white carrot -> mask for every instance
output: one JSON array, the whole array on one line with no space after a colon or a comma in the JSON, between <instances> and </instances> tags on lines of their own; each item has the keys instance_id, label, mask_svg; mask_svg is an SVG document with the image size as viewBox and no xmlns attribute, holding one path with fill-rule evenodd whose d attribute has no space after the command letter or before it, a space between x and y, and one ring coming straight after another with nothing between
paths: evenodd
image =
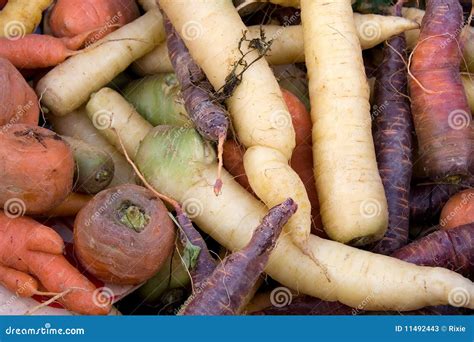
<instances>
[{"instance_id":1,"label":"white carrot","mask_svg":"<svg viewBox=\"0 0 474 342\"><path fill-rule=\"evenodd\" d=\"M252 188L259 198L270 208L276 201L280 203L290 196L297 203L299 208L286 228L297 245L305 251L311 225L311 206L303 183L296 172L288 166L295 144L295 133L289 113L276 80L261 51L249 47L249 41L244 41L246 28L231 1L198 2L191 0L174 1L170 0L161 0L159 4L183 39L196 63L200 66L215 89L218 90L238 80L241 74L241 81L235 89L226 90L228 98L226 102L236 132L240 142L248 149L244 157L244 165ZM270 169L275 180L267 178L263 180L259 177ZM268 151L272 151L272 158L261 158ZM276 179L285 179L285 184L279 184ZM264 46L266 41L260 41Z\"/></svg>"},{"instance_id":2,"label":"white carrot","mask_svg":"<svg viewBox=\"0 0 474 342\"><path fill-rule=\"evenodd\" d=\"M102 134L109 140L116 149L121 150L121 145L117 135L126 129L127 134L123 134L122 143L130 156L135 156L137 149L137 145L144 137L153 126L137 113L133 106L129 103L117 92L109 88L103 88L96 93L92 94L90 101L86 105L87 114L95 127L100 130Z\"/></svg>"},{"instance_id":3,"label":"white carrot","mask_svg":"<svg viewBox=\"0 0 474 342\"><path fill-rule=\"evenodd\" d=\"M412 30L418 28L418 24L407 19L393 16L387 16L368 14L362 14L354 13L354 19L356 24L357 32L362 48L363 49L369 49L379 44L393 36L408 30ZM262 28L267 38L273 40L271 49L266 56L268 63L273 65L288 64L300 62L304 62L304 55L303 32L302 26L298 25L290 26L268 25L263 25ZM141 75L147 75L165 72L172 72L172 67L168 55L166 44L161 44L151 52L139 59L134 64L134 70ZM248 29L248 35L249 39L260 38L260 26L250 26Z\"/></svg>"},{"instance_id":4,"label":"white carrot","mask_svg":"<svg viewBox=\"0 0 474 342\"><path fill-rule=\"evenodd\" d=\"M135 60L143 56L165 39L161 13L157 9L148 12L141 17L115 31L88 48L83 52L72 57L56 67L40 80L36 88L37 94L42 97L42 103L56 115L64 115L76 109L88 100L91 93L100 89L126 68Z\"/></svg>"},{"instance_id":5,"label":"white carrot","mask_svg":"<svg viewBox=\"0 0 474 342\"><path fill-rule=\"evenodd\" d=\"M48 119L53 126L55 132L62 135L71 137L82 140L89 144L99 148L107 152L113 159L115 169L114 173L114 177L109 185L111 187L123 184L130 184L135 183L135 175L133 170L121 153L115 148L99 133L97 128L91 122L87 116L86 109L82 107L77 110L70 113L64 116L49 115Z\"/></svg>"},{"instance_id":6,"label":"white carrot","mask_svg":"<svg viewBox=\"0 0 474 342\"><path fill-rule=\"evenodd\" d=\"M306 63L308 70L313 130L314 171L323 224L327 233L333 240L357 245L361 245L378 240L384 235L388 224L387 202L377 166L372 136L369 97L370 93L364 69L360 45L356 33L350 0L301 0L302 19L304 31Z\"/></svg>"}]
</instances>

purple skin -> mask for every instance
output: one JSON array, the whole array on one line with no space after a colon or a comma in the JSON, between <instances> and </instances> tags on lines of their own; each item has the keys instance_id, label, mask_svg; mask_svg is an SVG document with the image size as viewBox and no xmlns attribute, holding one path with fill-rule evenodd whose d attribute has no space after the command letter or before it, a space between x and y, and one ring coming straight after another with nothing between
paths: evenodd
<instances>
[{"instance_id":1,"label":"purple skin","mask_svg":"<svg viewBox=\"0 0 474 342\"><path fill-rule=\"evenodd\" d=\"M388 229L383 239L376 243L372 251L381 254L388 255L399 248L407 244L409 228L409 195L413 164L412 141L412 134L413 128L410 105L407 95L406 45L404 33L388 40L384 48L384 59L382 65L379 67L375 85L375 101L378 109L374 113L374 124L373 133L377 157L378 166L384 187L388 203L389 219ZM396 6L397 11L396 15L400 15L400 7Z\"/></svg>"},{"instance_id":2,"label":"purple skin","mask_svg":"<svg viewBox=\"0 0 474 342\"><path fill-rule=\"evenodd\" d=\"M411 187L410 202L410 219L412 222L423 223L431 223L439 220L439 217L444 206L449 199L463 188L459 185L447 184L431 184L427 185L420 185Z\"/></svg>"},{"instance_id":3,"label":"purple skin","mask_svg":"<svg viewBox=\"0 0 474 342\"><path fill-rule=\"evenodd\" d=\"M195 266L189 270L190 272L194 287L200 287L203 282L213 273L217 265L215 260L211 255L204 240L199 232L194 227L189 218L179 208L177 211L177 219L182 229L178 230L180 241L183 246L186 246L188 241L193 245L199 247L200 249L199 255Z\"/></svg>"},{"instance_id":4,"label":"purple skin","mask_svg":"<svg viewBox=\"0 0 474 342\"><path fill-rule=\"evenodd\" d=\"M241 250L230 255L223 260L208 279L199 288L195 289L194 293L180 311L179 315L237 315L245 305L249 295L268 262L269 257L284 226L297 209L296 203L292 199L288 199L284 202L272 208L268 213L254 232L249 244Z\"/></svg>"},{"instance_id":5,"label":"purple skin","mask_svg":"<svg viewBox=\"0 0 474 342\"><path fill-rule=\"evenodd\" d=\"M199 133L206 139L218 143L219 165L218 178L215 185L215 193L219 195L222 185L220 178L220 173L222 166L222 162L223 144L227 137L227 133L229 128L229 117L225 108L213 97L214 89L201 69L194 61L183 41L180 37L167 17L164 14L164 22L167 35L167 41L170 59L181 87L181 91L186 110Z\"/></svg>"},{"instance_id":6,"label":"purple skin","mask_svg":"<svg viewBox=\"0 0 474 342\"><path fill-rule=\"evenodd\" d=\"M447 230L439 230L409 244L396 251L391 256L405 261L424 266L437 266L449 269L461 274L473 281L474 269L474 223L461 226Z\"/></svg>"}]
</instances>

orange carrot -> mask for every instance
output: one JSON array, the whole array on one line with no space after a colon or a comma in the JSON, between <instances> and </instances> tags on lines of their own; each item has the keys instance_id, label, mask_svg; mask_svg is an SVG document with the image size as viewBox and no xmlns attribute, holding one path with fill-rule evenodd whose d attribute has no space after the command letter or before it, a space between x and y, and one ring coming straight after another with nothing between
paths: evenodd
<instances>
[{"instance_id":1,"label":"orange carrot","mask_svg":"<svg viewBox=\"0 0 474 342\"><path fill-rule=\"evenodd\" d=\"M0 126L7 125L11 125L17 123L25 123L37 125L39 118L39 108L37 96L32 88L28 84L23 77L8 59L0 58ZM3 131L8 128L8 126L2 128Z\"/></svg>"},{"instance_id":2,"label":"orange carrot","mask_svg":"<svg viewBox=\"0 0 474 342\"><path fill-rule=\"evenodd\" d=\"M460 192L451 197L442 209L440 221L440 226L444 229L451 229L460 226L468 224L474 222L474 189L472 188Z\"/></svg>"},{"instance_id":3,"label":"orange carrot","mask_svg":"<svg viewBox=\"0 0 474 342\"><path fill-rule=\"evenodd\" d=\"M24 297L42 293L38 291L39 284L31 275L36 277L51 296L56 293L63 293L59 300L68 310L83 314L107 314L111 307L111 303L103 303L99 300L95 286L66 260L62 254L64 246L63 240L55 231L29 218L24 217L12 218L0 212L0 283Z\"/></svg>"},{"instance_id":4,"label":"orange carrot","mask_svg":"<svg viewBox=\"0 0 474 342\"><path fill-rule=\"evenodd\" d=\"M243 159L245 148L237 143L235 140L231 139L224 143L223 157L223 161L225 169L230 173L241 186L251 193L253 193L246 175L243 163Z\"/></svg>"},{"instance_id":5,"label":"orange carrot","mask_svg":"<svg viewBox=\"0 0 474 342\"><path fill-rule=\"evenodd\" d=\"M58 135L51 131L40 127L22 124L15 124L0 133L0 160L1 170L0 191L0 204L5 211L17 216L25 213L40 214L51 210L61 203L71 191L73 182L74 168L74 161L72 153L69 147Z\"/></svg>"},{"instance_id":6,"label":"orange carrot","mask_svg":"<svg viewBox=\"0 0 474 342\"><path fill-rule=\"evenodd\" d=\"M13 40L6 38L0 38L0 57L7 59L16 67L20 69L28 69L45 68L59 64L71 56L78 53L76 51L90 35L91 30L73 37L58 38L48 35L30 34L20 39Z\"/></svg>"},{"instance_id":7,"label":"orange carrot","mask_svg":"<svg viewBox=\"0 0 474 342\"><path fill-rule=\"evenodd\" d=\"M49 20L51 30L54 36L59 37L73 37L77 35L100 27L95 33L90 34L85 44L88 45L102 38L119 27L131 22L139 16L139 10L134 0L104 0L100 1L92 0L58 0L51 13Z\"/></svg>"}]
</instances>

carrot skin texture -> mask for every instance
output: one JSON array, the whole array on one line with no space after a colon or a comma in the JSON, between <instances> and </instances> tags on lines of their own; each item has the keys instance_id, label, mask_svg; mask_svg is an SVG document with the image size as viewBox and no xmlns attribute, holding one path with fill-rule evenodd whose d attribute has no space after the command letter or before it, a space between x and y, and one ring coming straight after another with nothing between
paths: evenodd
<instances>
[{"instance_id":1,"label":"carrot skin texture","mask_svg":"<svg viewBox=\"0 0 474 342\"><path fill-rule=\"evenodd\" d=\"M139 16L139 10L137 4L132 0L104 0L100 1L88 0L58 0L52 11L49 19L49 23L53 34L57 37L72 37L90 30L100 28L97 32L88 34L86 45L89 45L105 36L111 32L135 19Z\"/></svg>"},{"instance_id":2,"label":"carrot skin texture","mask_svg":"<svg viewBox=\"0 0 474 342\"><path fill-rule=\"evenodd\" d=\"M474 223L473 223L447 230L438 230L394 252L391 256L405 261L424 266L437 266L447 268L457 272L472 280L474 273Z\"/></svg>"},{"instance_id":3,"label":"carrot skin texture","mask_svg":"<svg viewBox=\"0 0 474 342\"><path fill-rule=\"evenodd\" d=\"M264 217L260 225L255 231L248 245L241 250L226 257L204 284L180 312L181 315L228 315L237 314L245 304L245 299L263 271L268 261L270 253L274 247L283 227L292 215L297 210L297 206L292 199L287 199L285 202L269 210L268 214Z\"/></svg>"},{"instance_id":4,"label":"carrot skin texture","mask_svg":"<svg viewBox=\"0 0 474 342\"><path fill-rule=\"evenodd\" d=\"M472 120L466 96L459 71L462 55L462 47L459 42L463 18L462 8L457 0L429 0L427 4L426 13L422 22L419 42L413 53L411 65L410 91L412 100L412 109L415 127L418 139L422 166L431 180L444 180L454 183L470 175L470 158L473 137Z\"/></svg>"},{"instance_id":5,"label":"carrot skin texture","mask_svg":"<svg viewBox=\"0 0 474 342\"><path fill-rule=\"evenodd\" d=\"M17 40L11 40L7 38L0 38L0 57L7 59L16 67L20 69L29 69L44 68L57 65L64 61L67 57L71 56L74 52L68 49L63 41L64 40L47 35L31 34Z\"/></svg>"},{"instance_id":6,"label":"carrot skin texture","mask_svg":"<svg viewBox=\"0 0 474 342\"><path fill-rule=\"evenodd\" d=\"M4 58L0 58L0 82L1 86L0 97L0 126L18 123L37 125L39 118L39 110L38 99L34 91L29 85L20 73L11 62Z\"/></svg>"},{"instance_id":7,"label":"carrot skin texture","mask_svg":"<svg viewBox=\"0 0 474 342\"><path fill-rule=\"evenodd\" d=\"M225 109L209 96L213 90L213 88L202 70L194 61L184 43L168 19L164 16L165 29L167 33L167 39L170 58L177 77L181 85L181 90L187 112L194 123L198 131L204 138L215 142L222 136L226 137L229 126L228 116L225 113Z\"/></svg>"},{"instance_id":8,"label":"carrot skin texture","mask_svg":"<svg viewBox=\"0 0 474 342\"><path fill-rule=\"evenodd\" d=\"M193 281L193 286L198 287L213 273L217 265L215 260L211 255L204 240L199 232L194 227L192 223L186 215L181 211L177 211L177 218L182 229L177 229L182 246L186 246L188 240L192 245L200 247L199 255L195 266L189 270Z\"/></svg>"},{"instance_id":9,"label":"carrot skin texture","mask_svg":"<svg viewBox=\"0 0 474 342\"><path fill-rule=\"evenodd\" d=\"M375 101L378 108L383 109L375 119L373 130L374 140L379 171L386 194L389 214L389 224L385 236L375 244L373 251L381 254L388 255L406 244L408 240L409 224L409 194L413 163L412 146L412 123L410 107L407 96L407 77L405 60L406 56L405 52L406 44L404 35L399 35L389 39L384 48L384 60L378 71L375 86Z\"/></svg>"},{"instance_id":10,"label":"carrot skin texture","mask_svg":"<svg viewBox=\"0 0 474 342\"><path fill-rule=\"evenodd\" d=\"M0 134L0 163L2 167L0 171L0 205L5 206L6 211L10 211L9 204L19 203L20 212L31 214L41 214L51 210L64 201L72 189L74 170L74 161L72 152L67 144L55 133L47 129L37 126L22 124L14 124Z\"/></svg>"},{"instance_id":11,"label":"carrot skin texture","mask_svg":"<svg viewBox=\"0 0 474 342\"><path fill-rule=\"evenodd\" d=\"M62 253L64 246L63 240L54 230L26 217L9 218L1 211L0 214L0 265L22 272L34 275L49 292L55 292L59 293L70 289L69 293L65 294L59 301L69 310L84 314L107 314L111 309L111 304L99 305L95 304L95 286L66 260ZM34 288L25 286L25 296L33 293ZM27 282L29 278L24 278Z\"/></svg>"},{"instance_id":12,"label":"carrot skin texture","mask_svg":"<svg viewBox=\"0 0 474 342\"><path fill-rule=\"evenodd\" d=\"M450 184L436 184L430 185L419 185L411 187L410 196L410 219L412 222L423 223L431 223L438 220L443 207L449 199L461 189L462 186Z\"/></svg>"}]
</instances>

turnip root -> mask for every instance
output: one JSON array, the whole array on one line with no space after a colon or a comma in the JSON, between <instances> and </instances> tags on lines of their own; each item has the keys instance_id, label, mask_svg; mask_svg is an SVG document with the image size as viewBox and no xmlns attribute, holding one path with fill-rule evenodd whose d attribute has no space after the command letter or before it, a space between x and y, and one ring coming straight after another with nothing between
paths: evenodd
<instances>
[{"instance_id":1,"label":"turnip root","mask_svg":"<svg viewBox=\"0 0 474 342\"><path fill-rule=\"evenodd\" d=\"M304 62L303 29L301 25L288 26L271 25L253 26L248 27L248 35L249 39L260 38L261 27L268 39L273 40L271 49L265 57L269 64L277 65ZM403 32L419 28L419 24L410 20L393 16L387 16L368 14L363 14L353 13L356 28L356 32L360 42L362 49L369 49L379 44L393 36ZM136 61L133 66L135 71L140 75L147 75L165 72L171 72L173 69L168 57L168 52L165 44L161 44L152 51Z\"/></svg>"},{"instance_id":2,"label":"turnip root","mask_svg":"<svg viewBox=\"0 0 474 342\"><path fill-rule=\"evenodd\" d=\"M332 241L325 240L311 235L309 239L309 247L319 262L328 270L330 281L326 278L323 270L293 244L289 236L282 234L270 258L266 273L285 286L328 301L339 301L354 308L367 301L366 310L412 310L431 305L449 304L451 298L459 293L470 296L460 304L466 307L474 308L474 284L456 273L440 268L420 267L393 258L364 251ZM251 238L252 232L267 211L263 205L235 182L227 172L223 172L224 187L221 195L217 197L213 195L213 185L215 177L216 157L212 147L202 139L195 130L166 126L158 126L152 130L142 142L135 161L143 174L154 187L165 194L178 200L192 215L194 221L207 233L229 250L238 250L244 247Z\"/></svg>"},{"instance_id":3,"label":"turnip root","mask_svg":"<svg viewBox=\"0 0 474 342\"><path fill-rule=\"evenodd\" d=\"M81 140L87 143L103 150L110 155L114 163L114 176L109 186L111 187L128 183L135 184L135 176L134 172L128 163L119 151L112 146L98 131L98 130L88 118L85 108L82 107L77 110L70 113L64 116L58 116L52 115L48 116L48 120L52 123L55 132L59 134Z\"/></svg>"},{"instance_id":4,"label":"turnip root","mask_svg":"<svg viewBox=\"0 0 474 342\"><path fill-rule=\"evenodd\" d=\"M47 107L56 115L64 115L76 109L86 102L91 94L104 86L124 70L134 61L153 49L159 43L165 39L161 13L157 10L147 12L143 16L113 32L104 38L98 41L83 52L72 57L52 70L40 80L36 88L37 94L41 95L43 104Z\"/></svg>"},{"instance_id":5,"label":"turnip root","mask_svg":"<svg viewBox=\"0 0 474 342\"><path fill-rule=\"evenodd\" d=\"M313 123L313 148L316 186L320 202L322 221L328 236L337 241L357 245L363 245L379 240L385 233L388 223L387 200L378 170L372 136L369 97L369 88L367 82L359 43L357 39L350 1L346 0L332 1L328 3L321 0L302 0L301 4L305 43L306 64L308 69L312 119ZM332 46L339 46L336 50Z\"/></svg>"},{"instance_id":6,"label":"turnip root","mask_svg":"<svg viewBox=\"0 0 474 342\"><path fill-rule=\"evenodd\" d=\"M189 127L193 125L185 109L180 91L180 85L174 73L167 73L165 74L159 74L136 80L128 84L123 91L124 96L135 108L138 113L154 126L164 124L168 125L183 126L188 125Z\"/></svg>"},{"instance_id":7,"label":"turnip root","mask_svg":"<svg viewBox=\"0 0 474 342\"><path fill-rule=\"evenodd\" d=\"M118 133L122 136L123 143L129 155L133 157L136 153L136 144L138 144L153 126L140 116L135 110L132 105L127 102L119 93L109 88L104 88L92 95L90 100L86 106L87 113L95 127L99 129L104 136L121 152L121 146L116 134ZM122 135L121 133L122 130L127 130L128 134Z\"/></svg>"},{"instance_id":8,"label":"turnip root","mask_svg":"<svg viewBox=\"0 0 474 342\"><path fill-rule=\"evenodd\" d=\"M0 13L0 37L5 37L11 39L18 39L25 36L25 35L33 32L41 21L42 17L42 13L52 2L52 0L38 0L34 1L14 0L9 0L6 5Z\"/></svg>"},{"instance_id":9,"label":"turnip root","mask_svg":"<svg viewBox=\"0 0 474 342\"><path fill-rule=\"evenodd\" d=\"M291 196L300 208L286 227L286 231L290 233L294 242L302 249L308 252L306 245L311 228L311 206L303 183L296 172L287 166L295 145L295 133L287 107L284 101L278 84L267 62L262 58L268 50L268 45L263 36L260 42L264 51L252 47L245 35L245 26L231 2L223 1L199 3L189 0L177 2L168 0L164 0L159 3L176 30L180 34L195 62L200 66L215 89L227 98L226 104L238 139L248 149L244 158L244 164L252 189L261 200L269 207L282 202ZM270 150L273 155L266 159L260 157ZM198 28L197 35L191 36L189 30ZM264 173L272 168L272 179ZM280 185L273 179L282 179L286 182ZM215 25L219 26L221 30L215 30Z\"/></svg>"}]
</instances>

